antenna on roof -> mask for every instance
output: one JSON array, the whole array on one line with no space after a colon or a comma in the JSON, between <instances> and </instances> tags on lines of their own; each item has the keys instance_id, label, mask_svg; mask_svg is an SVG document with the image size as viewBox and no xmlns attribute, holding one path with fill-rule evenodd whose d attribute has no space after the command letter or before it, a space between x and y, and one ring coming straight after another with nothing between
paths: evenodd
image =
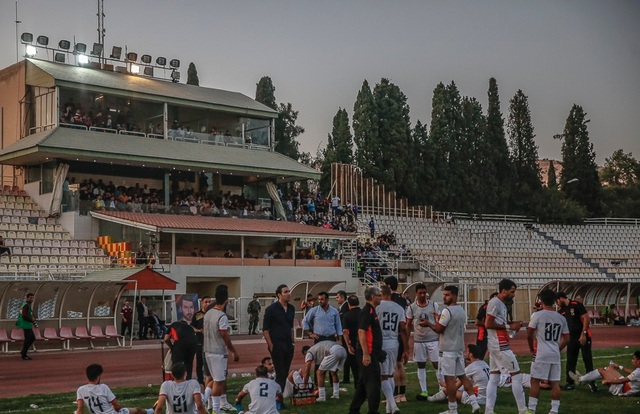
<instances>
[{"instance_id":1,"label":"antenna on roof","mask_svg":"<svg viewBox=\"0 0 640 414\"><path fill-rule=\"evenodd\" d=\"M16 34L16 62L20 61L19 60L19 42L18 40L19 24L23 22L18 20L18 1L16 0L15 5L15 14Z\"/></svg>"}]
</instances>

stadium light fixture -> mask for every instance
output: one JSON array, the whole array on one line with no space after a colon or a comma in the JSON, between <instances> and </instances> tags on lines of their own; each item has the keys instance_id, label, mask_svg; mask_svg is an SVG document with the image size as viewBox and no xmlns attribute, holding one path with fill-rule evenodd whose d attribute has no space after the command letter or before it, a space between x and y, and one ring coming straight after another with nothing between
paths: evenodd
<instances>
[{"instance_id":1,"label":"stadium light fixture","mask_svg":"<svg viewBox=\"0 0 640 414\"><path fill-rule=\"evenodd\" d=\"M60 40L58 44L59 48L63 50L69 50L71 46L71 45L70 41L66 40Z\"/></svg>"},{"instance_id":2,"label":"stadium light fixture","mask_svg":"<svg viewBox=\"0 0 640 414\"><path fill-rule=\"evenodd\" d=\"M150 64L152 60L152 59L151 55L146 54L141 56L141 62L145 64Z\"/></svg>"},{"instance_id":3,"label":"stadium light fixture","mask_svg":"<svg viewBox=\"0 0 640 414\"><path fill-rule=\"evenodd\" d=\"M99 43L93 43L93 47L91 52L91 55L96 56L101 56L103 51L103 45Z\"/></svg>"},{"instance_id":4,"label":"stadium light fixture","mask_svg":"<svg viewBox=\"0 0 640 414\"><path fill-rule=\"evenodd\" d=\"M27 44L25 48L25 53L27 57L32 57L36 55L37 51L36 47L32 45L28 44Z\"/></svg>"},{"instance_id":5,"label":"stadium light fixture","mask_svg":"<svg viewBox=\"0 0 640 414\"><path fill-rule=\"evenodd\" d=\"M117 46L113 46L112 48L112 52L111 53L110 58L117 60L120 60L122 52L122 48Z\"/></svg>"},{"instance_id":6,"label":"stadium light fixture","mask_svg":"<svg viewBox=\"0 0 640 414\"><path fill-rule=\"evenodd\" d=\"M132 74L138 75L140 72L140 66L136 64L132 64L131 66L131 70L130 70Z\"/></svg>"},{"instance_id":7,"label":"stadium light fixture","mask_svg":"<svg viewBox=\"0 0 640 414\"><path fill-rule=\"evenodd\" d=\"M49 40L49 38L48 37L43 35L39 35L36 40L37 44L44 47L48 46Z\"/></svg>"},{"instance_id":8,"label":"stadium light fixture","mask_svg":"<svg viewBox=\"0 0 640 414\"><path fill-rule=\"evenodd\" d=\"M31 44L33 41L33 35L32 33L24 32L21 36L21 43L26 44Z\"/></svg>"},{"instance_id":9,"label":"stadium light fixture","mask_svg":"<svg viewBox=\"0 0 640 414\"><path fill-rule=\"evenodd\" d=\"M166 64L166 58L164 57L158 57L156 60L156 64L160 66L165 66Z\"/></svg>"},{"instance_id":10,"label":"stadium light fixture","mask_svg":"<svg viewBox=\"0 0 640 414\"><path fill-rule=\"evenodd\" d=\"M144 68L144 75L148 76L153 77L153 67L149 66L148 66Z\"/></svg>"},{"instance_id":11,"label":"stadium light fixture","mask_svg":"<svg viewBox=\"0 0 640 414\"><path fill-rule=\"evenodd\" d=\"M171 74L171 78L172 82L176 83L179 82L180 78L180 72L173 70Z\"/></svg>"},{"instance_id":12,"label":"stadium light fixture","mask_svg":"<svg viewBox=\"0 0 640 414\"><path fill-rule=\"evenodd\" d=\"M89 63L89 59L87 55L81 54L79 55L78 56L78 63L81 65L85 65Z\"/></svg>"},{"instance_id":13,"label":"stadium light fixture","mask_svg":"<svg viewBox=\"0 0 640 414\"><path fill-rule=\"evenodd\" d=\"M56 52L54 56L54 61L58 63L65 63L65 55L64 53Z\"/></svg>"},{"instance_id":14,"label":"stadium light fixture","mask_svg":"<svg viewBox=\"0 0 640 414\"><path fill-rule=\"evenodd\" d=\"M136 52L130 52L126 54L126 59L131 62L136 62L138 57Z\"/></svg>"},{"instance_id":15,"label":"stadium light fixture","mask_svg":"<svg viewBox=\"0 0 640 414\"><path fill-rule=\"evenodd\" d=\"M169 64L171 68L172 68L176 69L180 67L180 60L176 59L172 59Z\"/></svg>"},{"instance_id":16,"label":"stadium light fixture","mask_svg":"<svg viewBox=\"0 0 640 414\"><path fill-rule=\"evenodd\" d=\"M87 48L86 44L82 43L78 43L74 45L74 53L77 53L82 54L86 53L86 48Z\"/></svg>"}]
</instances>

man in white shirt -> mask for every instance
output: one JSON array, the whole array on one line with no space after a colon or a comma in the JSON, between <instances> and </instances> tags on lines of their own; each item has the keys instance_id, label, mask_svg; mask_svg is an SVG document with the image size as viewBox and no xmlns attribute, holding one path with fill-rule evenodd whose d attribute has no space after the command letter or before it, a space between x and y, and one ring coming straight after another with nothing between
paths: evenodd
<instances>
[{"instance_id":1,"label":"man in white shirt","mask_svg":"<svg viewBox=\"0 0 640 414\"><path fill-rule=\"evenodd\" d=\"M381 328L383 341L382 348L387 354L386 360L380 364L381 370L381 387L387 401L386 413L400 413L394 396L394 376L400 344L398 338L402 340L403 349L405 354L408 352L408 344L406 326L406 319L405 312L402 306L392 300L392 291L390 287L385 285L381 289L382 299L376 310Z\"/></svg>"},{"instance_id":2,"label":"man in white shirt","mask_svg":"<svg viewBox=\"0 0 640 414\"><path fill-rule=\"evenodd\" d=\"M555 302L555 292L545 288L539 295L542 305L542 309L532 314L528 326L527 337L530 350L533 356L533 362L531 368L531 387L528 407L531 412L535 413L540 392L540 382L547 379L551 386L551 409L550 414L558 414L561 394L559 383L561 376L561 357L560 352L569 342L569 329L565 317L556 312L553 306ZM534 345L534 339L538 345Z\"/></svg>"},{"instance_id":3,"label":"man in white shirt","mask_svg":"<svg viewBox=\"0 0 640 414\"><path fill-rule=\"evenodd\" d=\"M237 396L236 401L236 408L240 414L278 414L276 399L282 400L282 394L280 386L274 381L267 377L267 368L261 365L255 369L256 378L244 386ZM247 411L242 411L242 400L246 395L250 395L251 402Z\"/></svg>"},{"instance_id":4,"label":"man in white shirt","mask_svg":"<svg viewBox=\"0 0 640 414\"><path fill-rule=\"evenodd\" d=\"M77 407L76 414L82 414L86 405L91 414L142 414L153 413L153 409L147 410L140 408L125 408L120 405L110 388L105 384L101 384L101 376L103 372L102 366L98 364L91 364L86 369L86 374L88 383L78 388L77 393Z\"/></svg>"},{"instance_id":5,"label":"man in white shirt","mask_svg":"<svg viewBox=\"0 0 640 414\"><path fill-rule=\"evenodd\" d=\"M325 380L326 372L330 372L333 389L332 399L339 399L339 384L338 371L343 369L347 354L347 352L342 345L333 341L322 341L311 347L306 346L302 348L305 355L305 365L303 369L303 383L307 383L314 364L316 368L318 391L318 397L316 401L321 402L326 400Z\"/></svg>"},{"instance_id":6,"label":"man in white shirt","mask_svg":"<svg viewBox=\"0 0 640 414\"><path fill-rule=\"evenodd\" d=\"M197 380L191 379L186 381L186 369L183 362L174 363L171 369L173 380L163 382L160 388L158 401L155 407L154 414L176 414L189 413L208 414L204 406L200 389L200 385ZM166 412L164 409L166 402Z\"/></svg>"},{"instance_id":7,"label":"man in white shirt","mask_svg":"<svg viewBox=\"0 0 640 414\"><path fill-rule=\"evenodd\" d=\"M609 390L611 394L618 396L635 396L640 395L640 350L635 351L631 359L631 368L626 368L612 361L608 367L596 369L584 375L577 372L571 372L570 375L578 384L586 383L600 379L602 379L602 385L609 385ZM617 370L629 375L623 377Z\"/></svg>"},{"instance_id":8,"label":"man in white shirt","mask_svg":"<svg viewBox=\"0 0 640 414\"><path fill-rule=\"evenodd\" d=\"M226 393L226 381L228 362L228 352L232 353L234 362L238 361L239 357L230 339L229 332L228 318L224 310L228 302L228 291L226 285L219 285L216 289L215 297L216 301L216 305L205 314L203 328L204 339L203 348L204 354L208 369L213 381L212 394L212 404L213 412L217 414L224 412L235 411L231 405L227 402Z\"/></svg>"},{"instance_id":9,"label":"man in white shirt","mask_svg":"<svg viewBox=\"0 0 640 414\"><path fill-rule=\"evenodd\" d=\"M490 356L490 377L487 389L487 398L485 410L485 414L493 414L500 378L501 368L506 368L512 376L512 392L516 401L519 414L523 414L527 412L524 390L522 384L522 376L518 362L509 344L509 331L518 331L522 326L522 321L507 322L507 309L505 302L514 299L517 286L514 282L508 279L504 279L499 282L498 295L489 301L486 312L485 327L488 333L488 348Z\"/></svg>"},{"instance_id":10,"label":"man in white shirt","mask_svg":"<svg viewBox=\"0 0 640 414\"><path fill-rule=\"evenodd\" d=\"M418 364L417 375L421 389L421 393L416 396L417 400L427 400L429 395L427 387L426 372L426 362L431 361L436 372L436 376L439 382L445 381L439 372L438 367L439 354L438 347L439 336L427 323L436 323L434 315L439 313L439 308L437 303L429 300L426 285L419 283L415 285L416 293L416 300L406 309L407 329L408 337L410 337L412 328L414 332L414 349L413 360Z\"/></svg>"},{"instance_id":11,"label":"man in white shirt","mask_svg":"<svg viewBox=\"0 0 640 414\"><path fill-rule=\"evenodd\" d=\"M457 414L456 378L460 380L469 397L472 408L472 413L479 413L480 409L471 383L465 374L464 359L464 332L467 320L467 315L463 308L457 304L458 287L453 285L443 287L443 301L446 306L440 315L434 313L437 323L426 322L434 331L440 335L439 348L441 355L439 362L440 369L445 378L448 400L448 410L439 414Z\"/></svg>"}]
</instances>

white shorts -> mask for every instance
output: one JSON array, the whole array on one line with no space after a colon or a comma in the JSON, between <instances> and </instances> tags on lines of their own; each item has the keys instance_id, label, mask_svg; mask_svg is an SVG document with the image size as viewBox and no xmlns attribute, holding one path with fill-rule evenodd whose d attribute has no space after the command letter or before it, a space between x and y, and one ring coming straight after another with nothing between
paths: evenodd
<instances>
[{"instance_id":1,"label":"white shorts","mask_svg":"<svg viewBox=\"0 0 640 414\"><path fill-rule=\"evenodd\" d=\"M386 352L387 356L385 362L380 363L381 375L386 376L393 376L397 362L397 356L399 348L399 344L396 340L395 344L391 343L383 346L383 350Z\"/></svg>"},{"instance_id":2,"label":"white shorts","mask_svg":"<svg viewBox=\"0 0 640 414\"><path fill-rule=\"evenodd\" d=\"M517 360L512 350L508 350L500 351L490 351L490 372L499 372L501 368L503 368L510 373L520 372L520 369Z\"/></svg>"},{"instance_id":3,"label":"white shorts","mask_svg":"<svg viewBox=\"0 0 640 414\"><path fill-rule=\"evenodd\" d=\"M530 373L531 377L540 380L546 380L555 382L560 381L561 377L561 363L556 364L540 362L534 361L531 366L531 370Z\"/></svg>"},{"instance_id":4,"label":"white shorts","mask_svg":"<svg viewBox=\"0 0 640 414\"><path fill-rule=\"evenodd\" d=\"M283 392L283 396L284 398L288 398L292 396L294 392L294 383L291 382L287 376L286 384L285 382L285 388ZM301 384L303 383L303 379L299 372L297 370L293 372L293 381L296 383Z\"/></svg>"},{"instance_id":5,"label":"white shorts","mask_svg":"<svg viewBox=\"0 0 640 414\"><path fill-rule=\"evenodd\" d=\"M214 382L221 382L226 380L227 375L228 359L228 355L217 354L206 352L205 357L210 374Z\"/></svg>"},{"instance_id":6,"label":"white shorts","mask_svg":"<svg viewBox=\"0 0 640 414\"><path fill-rule=\"evenodd\" d=\"M465 368L464 357L462 352L448 352L440 356L439 363L439 368L441 375L448 376L452 376L456 377L461 376L465 374Z\"/></svg>"},{"instance_id":7,"label":"white shorts","mask_svg":"<svg viewBox=\"0 0 640 414\"><path fill-rule=\"evenodd\" d=\"M347 352L345 348L341 345L335 345L330 348L329 354L324 357L318 369L322 371L333 371L342 370L344 365L345 360L347 356Z\"/></svg>"},{"instance_id":8,"label":"white shorts","mask_svg":"<svg viewBox=\"0 0 640 414\"><path fill-rule=\"evenodd\" d=\"M438 362L439 358L439 345L438 341L434 341L430 342L418 342L414 343L414 347L413 360L416 362Z\"/></svg>"}]
</instances>

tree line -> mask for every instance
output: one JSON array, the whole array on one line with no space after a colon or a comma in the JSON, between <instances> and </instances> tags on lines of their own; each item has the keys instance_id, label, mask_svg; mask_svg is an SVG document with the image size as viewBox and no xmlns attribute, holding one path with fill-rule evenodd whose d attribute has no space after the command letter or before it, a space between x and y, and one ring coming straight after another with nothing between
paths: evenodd
<instances>
[{"instance_id":1,"label":"tree line","mask_svg":"<svg viewBox=\"0 0 640 414\"><path fill-rule=\"evenodd\" d=\"M620 149L607 159L604 168L599 172L595 161L596 155L589 137L587 114L580 105L574 104L568 114L563 132L553 137L562 141L562 174L557 178L553 164L549 168L548 185L543 185L538 164L538 148L527 96L519 89L509 102L509 113L502 115L497 80L490 78L486 113L476 98L462 95L453 81L448 84L438 83L433 92L430 124L423 124L419 119L412 125L407 97L396 84L383 77L372 89L366 79L356 96L351 123L346 109L339 108L333 120L326 147L313 157L310 153L300 153L298 139L305 129L296 124L298 114L289 103L276 104L274 84L267 75L257 83L256 100L279 112L276 124L276 151L320 169L322 173L320 189L327 196L330 190L330 165L335 162L353 164L361 168L365 177L370 177L415 205L431 205L435 210L482 214L518 214L534 216L545 222L575 223L587 217L640 217L640 167L637 160Z\"/></svg>"}]
</instances>

